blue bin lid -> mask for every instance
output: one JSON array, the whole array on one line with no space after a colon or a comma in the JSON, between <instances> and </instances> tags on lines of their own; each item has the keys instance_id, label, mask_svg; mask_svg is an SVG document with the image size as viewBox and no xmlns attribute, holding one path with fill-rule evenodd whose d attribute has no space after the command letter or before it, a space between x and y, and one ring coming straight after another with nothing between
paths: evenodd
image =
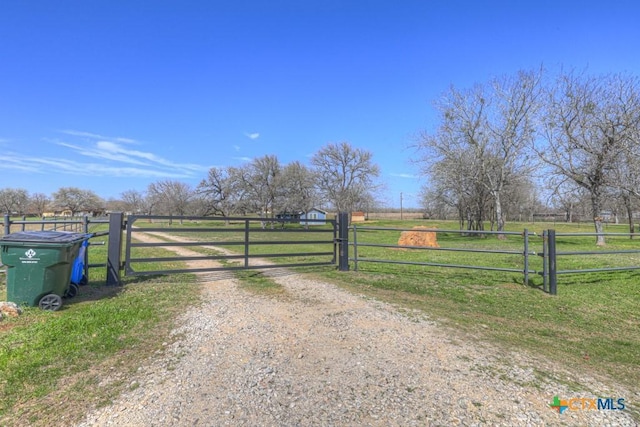
<instances>
[{"instance_id":1,"label":"blue bin lid","mask_svg":"<svg viewBox=\"0 0 640 427\"><path fill-rule=\"evenodd\" d=\"M44 243L68 243L86 239L87 239L92 235L84 233L53 231L24 231L9 234L2 237L0 240L4 242L21 242Z\"/></svg>"}]
</instances>

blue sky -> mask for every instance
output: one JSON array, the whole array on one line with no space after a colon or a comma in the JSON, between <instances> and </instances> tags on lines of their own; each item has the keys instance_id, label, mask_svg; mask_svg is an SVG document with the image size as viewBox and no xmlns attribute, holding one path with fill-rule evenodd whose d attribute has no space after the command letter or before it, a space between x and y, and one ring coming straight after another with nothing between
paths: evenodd
<instances>
[{"instance_id":1,"label":"blue sky","mask_svg":"<svg viewBox=\"0 0 640 427\"><path fill-rule=\"evenodd\" d=\"M462 89L495 76L532 68L587 68L592 73L640 72L640 4L636 0L528 1L437 0L359 1L337 0L203 1L3 0L0 4L0 188L20 188L49 195L61 187L73 186L92 190L104 198L117 197L127 189L145 190L149 183L172 178L196 186L212 166L238 166L253 158L275 153L283 164L298 160L307 163L310 156L328 143L344 141L372 152L386 187L383 203L398 207L402 192L404 207L417 206L416 196L423 182L411 162L413 135L424 129L433 130L437 123L432 102L452 85Z\"/></svg>"}]
</instances>

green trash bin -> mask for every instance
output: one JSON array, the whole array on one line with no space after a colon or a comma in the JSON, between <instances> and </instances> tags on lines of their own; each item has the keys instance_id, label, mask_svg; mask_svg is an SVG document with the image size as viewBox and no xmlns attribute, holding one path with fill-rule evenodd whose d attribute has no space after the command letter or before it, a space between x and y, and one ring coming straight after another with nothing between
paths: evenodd
<instances>
[{"instance_id":1,"label":"green trash bin","mask_svg":"<svg viewBox=\"0 0 640 427\"><path fill-rule=\"evenodd\" d=\"M70 285L70 279L73 263L83 242L90 236L82 233L51 231L24 231L5 235L0 239L2 263L7 267L6 281L8 301L31 306L38 306L42 309L55 311L62 306L62 297Z\"/></svg>"}]
</instances>

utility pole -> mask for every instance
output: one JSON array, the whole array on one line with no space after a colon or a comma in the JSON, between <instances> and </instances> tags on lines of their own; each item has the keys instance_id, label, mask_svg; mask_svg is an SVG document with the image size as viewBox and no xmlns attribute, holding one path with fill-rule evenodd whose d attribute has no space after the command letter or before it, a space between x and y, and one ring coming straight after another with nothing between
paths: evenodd
<instances>
[{"instance_id":1,"label":"utility pole","mask_svg":"<svg viewBox=\"0 0 640 427\"><path fill-rule=\"evenodd\" d=\"M400 219L403 220L403 194L404 193L400 192Z\"/></svg>"}]
</instances>

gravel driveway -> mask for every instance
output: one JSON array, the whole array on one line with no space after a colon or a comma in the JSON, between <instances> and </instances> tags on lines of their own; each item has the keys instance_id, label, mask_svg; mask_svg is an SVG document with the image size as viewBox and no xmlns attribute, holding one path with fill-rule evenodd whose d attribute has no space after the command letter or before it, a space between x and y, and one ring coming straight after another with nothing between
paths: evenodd
<instances>
[{"instance_id":1,"label":"gravel driveway","mask_svg":"<svg viewBox=\"0 0 640 427\"><path fill-rule=\"evenodd\" d=\"M467 339L431 321L420 313L403 311L389 305L346 292L334 286L280 269L268 272L287 291L278 297L265 297L243 290L228 272L200 275L205 303L187 311L181 319L174 343L166 345L166 351L143 367L131 382L131 389L112 405L90 413L79 426L481 426L488 425L512 426L565 425L588 426L636 426L628 411L579 410L559 414L549 407L554 397L593 397L593 393L609 396L625 397L627 402L638 402L638 391L613 390L591 378L579 378L591 391L573 391L553 380L541 380L534 375L534 367L550 363ZM555 368L557 378L575 378L574 373ZM194 254L186 249L178 248L182 255Z\"/></svg>"}]
</instances>

